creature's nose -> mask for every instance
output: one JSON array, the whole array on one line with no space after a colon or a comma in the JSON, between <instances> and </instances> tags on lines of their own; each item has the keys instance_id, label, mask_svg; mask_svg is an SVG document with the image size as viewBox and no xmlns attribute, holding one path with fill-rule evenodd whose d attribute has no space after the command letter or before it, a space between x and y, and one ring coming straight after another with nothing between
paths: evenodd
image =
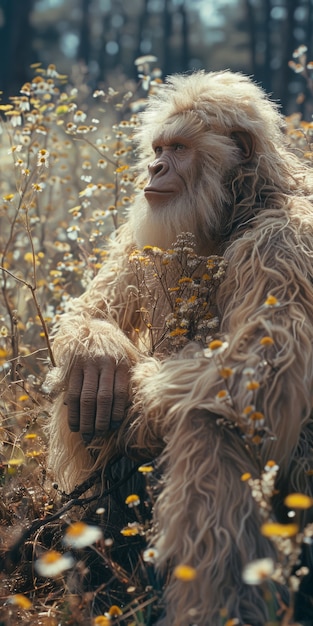
<instances>
[{"instance_id":1,"label":"creature's nose","mask_svg":"<svg viewBox=\"0 0 313 626\"><path fill-rule=\"evenodd\" d=\"M150 176L153 177L157 175L162 175L166 173L168 171L169 167L166 161L158 159L157 159L150 164L149 163L148 169Z\"/></svg>"}]
</instances>

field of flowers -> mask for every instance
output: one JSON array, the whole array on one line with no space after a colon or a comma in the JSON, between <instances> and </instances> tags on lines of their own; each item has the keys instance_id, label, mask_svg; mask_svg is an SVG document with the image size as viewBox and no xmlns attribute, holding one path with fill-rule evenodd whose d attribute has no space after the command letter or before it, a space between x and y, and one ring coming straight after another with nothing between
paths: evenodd
<instances>
[{"instance_id":1,"label":"field of flowers","mask_svg":"<svg viewBox=\"0 0 313 626\"><path fill-rule=\"evenodd\" d=\"M117 77L116 84L105 91L89 89L84 74L75 67L71 82L52 65L46 68L35 66L32 82L22 85L19 93L0 105L0 220L0 488L0 626L14 626L18 623L47 626L84 624L105 626L116 623L138 626L148 626L161 595L160 585L153 573L153 550L145 547L144 538L149 528L149 517L142 519L134 493L125 502L134 512L134 525L121 531L126 540L141 534L143 545L142 571L129 575L112 559L110 541L102 536L101 521L104 511L100 505L96 512L100 524L91 526L80 520L82 507L89 505L85 488L67 497L62 494L47 471L45 425L49 417L50 399L45 395L43 385L48 368L55 363L49 336L52 326L64 309L69 298L80 294L105 261L107 238L113 236L135 194L134 147L131 134L138 123L137 114L144 106L147 93L157 87L161 72L154 68L156 58L138 59L138 84ZM312 159L311 142L313 122L304 122L296 112L286 120L292 148L301 152L306 161ZM115 581L116 596L107 590L104 582L89 590L83 583L92 557L97 558ZM147 476L147 508L152 506L151 488L153 467L143 466L139 470ZM274 477L274 466L253 487L255 491L269 489L269 476ZM187 581L195 572L183 569L175 574ZM127 591L128 604L120 602L119 586ZM234 626L236 622L221 614L221 625ZM294 69L298 72L303 60L297 56Z\"/></svg>"}]
</instances>

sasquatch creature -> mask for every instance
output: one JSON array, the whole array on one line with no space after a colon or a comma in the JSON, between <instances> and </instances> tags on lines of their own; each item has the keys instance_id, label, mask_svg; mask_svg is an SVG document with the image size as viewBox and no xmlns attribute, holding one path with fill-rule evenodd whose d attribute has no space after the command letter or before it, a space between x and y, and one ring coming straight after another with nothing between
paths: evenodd
<instances>
[{"instance_id":1,"label":"sasquatch creature","mask_svg":"<svg viewBox=\"0 0 313 626\"><path fill-rule=\"evenodd\" d=\"M50 461L62 486L69 490L96 467L105 467L115 457L131 455L148 459L158 456L164 476L163 487L155 506L153 544L158 551L157 568L169 571L164 624L171 626L219 626L222 609L241 624L263 626L269 618L260 587L244 583L241 572L250 560L275 556L275 545L259 531L264 517L248 483L241 476L259 477L261 468L279 465L273 509L273 520L288 521L283 501L288 492L312 493L313 292L313 178L310 169L287 149L283 118L264 92L246 76L227 71L171 77L150 100L137 135L142 187L126 221L109 248L109 257L84 294L73 301L61 320L53 345L58 366L50 375L50 383L59 394L52 414ZM171 248L179 233L192 233L197 256L222 255L227 265L226 273L217 290L215 306L219 323L218 333L206 348L192 343L176 355L149 355L144 339L150 331L142 316L143 304L129 258L134 249L150 246ZM160 289L153 326L162 328L167 314L166 295L151 279L152 288ZM187 583L171 573L180 562L196 569L196 578Z\"/></svg>"}]
</instances>

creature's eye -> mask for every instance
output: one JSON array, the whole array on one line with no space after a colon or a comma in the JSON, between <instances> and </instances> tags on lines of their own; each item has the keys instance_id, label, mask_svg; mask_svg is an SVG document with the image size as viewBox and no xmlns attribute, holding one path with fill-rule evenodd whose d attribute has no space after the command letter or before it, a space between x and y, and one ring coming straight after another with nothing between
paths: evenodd
<instances>
[{"instance_id":1,"label":"creature's eye","mask_svg":"<svg viewBox=\"0 0 313 626\"><path fill-rule=\"evenodd\" d=\"M162 154L162 146L155 146L154 148L154 152L156 156Z\"/></svg>"},{"instance_id":2,"label":"creature's eye","mask_svg":"<svg viewBox=\"0 0 313 626\"><path fill-rule=\"evenodd\" d=\"M174 143L173 146L174 150L177 151L181 151L185 149L187 147L183 144L179 143Z\"/></svg>"}]
</instances>

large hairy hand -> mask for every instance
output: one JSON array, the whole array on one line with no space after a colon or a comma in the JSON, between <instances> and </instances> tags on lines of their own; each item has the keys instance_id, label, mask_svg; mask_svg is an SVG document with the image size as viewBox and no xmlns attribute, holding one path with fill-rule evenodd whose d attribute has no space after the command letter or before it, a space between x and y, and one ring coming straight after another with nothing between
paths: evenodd
<instances>
[{"instance_id":1,"label":"large hairy hand","mask_svg":"<svg viewBox=\"0 0 313 626\"><path fill-rule=\"evenodd\" d=\"M65 402L68 408L68 419L69 427L72 432L80 432L85 443L88 444L95 436L103 436L110 431L118 428L124 417L129 401L129 364L123 359L117 363L113 357L102 356L91 359L79 359L72 368L69 378L68 389Z\"/></svg>"}]
</instances>

